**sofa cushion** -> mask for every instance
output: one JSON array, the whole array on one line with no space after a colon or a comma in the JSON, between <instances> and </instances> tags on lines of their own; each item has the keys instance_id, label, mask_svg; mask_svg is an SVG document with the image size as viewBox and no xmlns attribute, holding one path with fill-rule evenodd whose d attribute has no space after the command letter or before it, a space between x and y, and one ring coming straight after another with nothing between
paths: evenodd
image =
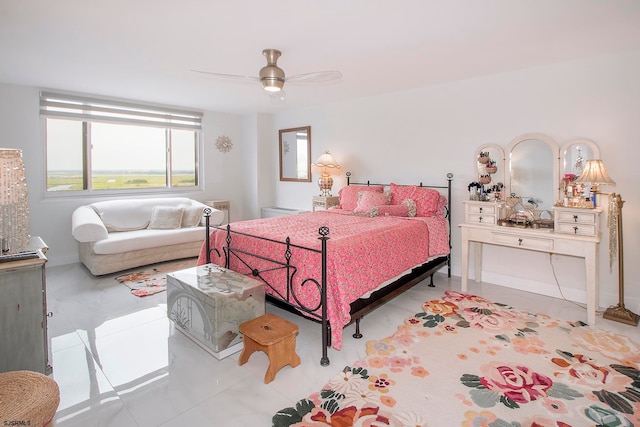
<instances>
[{"instance_id":1,"label":"sofa cushion","mask_svg":"<svg viewBox=\"0 0 640 427\"><path fill-rule=\"evenodd\" d=\"M183 208L178 206L155 206L152 211L148 229L173 229L180 228L182 223Z\"/></svg>"},{"instance_id":2,"label":"sofa cushion","mask_svg":"<svg viewBox=\"0 0 640 427\"><path fill-rule=\"evenodd\" d=\"M200 225L203 219L204 206L198 205L192 205L182 204L178 205L183 209L181 227L194 227Z\"/></svg>"},{"instance_id":3,"label":"sofa cushion","mask_svg":"<svg viewBox=\"0 0 640 427\"><path fill-rule=\"evenodd\" d=\"M94 203L90 205L100 217L109 232L116 231L128 231L146 229L149 224L153 208L158 205L165 206L177 206L180 204L192 204L193 200L186 198L150 198L148 199L130 199L112 200Z\"/></svg>"},{"instance_id":4,"label":"sofa cushion","mask_svg":"<svg viewBox=\"0 0 640 427\"><path fill-rule=\"evenodd\" d=\"M101 255L112 254L165 246L169 247L179 244L197 241L204 242L205 232L205 227L192 227L188 228L168 229L156 229L152 230L148 229L123 232L114 232L110 233L107 239L101 240L93 244L93 251L97 254Z\"/></svg>"}]
</instances>

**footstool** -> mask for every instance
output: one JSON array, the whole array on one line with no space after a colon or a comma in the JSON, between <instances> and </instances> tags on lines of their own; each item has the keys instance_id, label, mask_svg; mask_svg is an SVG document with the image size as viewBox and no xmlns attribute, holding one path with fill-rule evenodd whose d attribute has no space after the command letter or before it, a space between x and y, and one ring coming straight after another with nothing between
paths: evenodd
<instances>
[{"instance_id":1,"label":"footstool","mask_svg":"<svg viewBox=\"0 0 640 427\"><path fill-rule=\"evenodd\" d=\"M272 314L266 314L241 324L238 328L243 335L244 348L239 358L238 364L242 365L246 363L253 352L258 351L262 351L267 354L269 361L269 366L266 372L264 380L265 384L267 384L274 380L276 373L284 366L289 365L294 368L300 364L300 359L295 350L296 344L296 336L298 332L298 326Z\"/></svg>"},{"instance_id":2,"label":"footstool","mask_svg":"<svg viewBox=\"0 0 640 427\"><path fill-rule=\"evenodd\" d=\"M59 387L54 380L40 373L29 371L12 371L0 373L0 425L5 426L13 425L20 426L47 426L53 419L57 410L60 400Z\"/></svg>"}]
</instances>

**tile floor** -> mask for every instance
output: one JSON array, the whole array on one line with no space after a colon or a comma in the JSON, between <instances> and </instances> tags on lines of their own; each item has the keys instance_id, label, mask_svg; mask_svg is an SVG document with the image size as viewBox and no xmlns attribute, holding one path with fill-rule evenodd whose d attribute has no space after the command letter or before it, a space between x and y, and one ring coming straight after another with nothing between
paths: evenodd
<instances>
[{"instance_id":1,"label":"tile floor","mask_svg":"<svg viewBox=\"0 0 640 427\"><path fill-rule=\"evenodd\" d=\"M254 353L248 363L240 368L237 364L239 353L218 361L172 327L166 316L166 293L140 298L130 295L128 289L114 280L115 274L95 279L81 264L47 268L48 294L48 310L54 313L49 323L52 356L53 376L61 388L61 399L54 426L107 426L130 427L155 426L269 426L275 412L320 389L330 377L355 360L364 357L366 340L390 336L402 320L420 309L422 301L440 297L446 289L460 290L460 278L438 274L435 278L436 288L429 288L425 281L367 316L362 322L363 340L353 340L354 325L346 328L343 350L329 350L330 366L320 367L319 325L267 304L267 312L275 313L297 324L300 329L296 348L303 362L297 368L283 367L272 383L265 385L263 379L268 363L265 353ZM470 292L517 307L565 319L586 321L586 311L573 303L484 283L472 283ZM601 328L628 335L640 343L640 328L605 320L599 315L597 325Z\"/></svg>"}]
</instances>

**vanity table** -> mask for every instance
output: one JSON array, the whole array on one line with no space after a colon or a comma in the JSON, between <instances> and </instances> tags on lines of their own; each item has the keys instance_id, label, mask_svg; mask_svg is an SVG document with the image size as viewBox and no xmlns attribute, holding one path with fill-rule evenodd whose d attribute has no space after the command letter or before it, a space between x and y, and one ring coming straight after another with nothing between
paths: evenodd
<instances>
[{"instance_id":1,"label":"vanity table","mask_svg":"<svg viewBox=\"0 0 640 427\"><path fill-rule=\"evenodd\" d=\"M493 184L504 183L504 194L520 200L522 209L532 221L523 224L506 220L510 210L505 200L482 201L472 200L463 202L465 206L465 222L460 225L462 245L462 292L468 292L468 284L470 248L474 245L474 278L476 282L481 282L483 246L488 244L515 249L576 257L584 259L586 277L587 317L588 324L595 324L598 305L600 227L602 208L588 208L555 206L556 202L564 198L563 189L560 185L561 177L570 174L578 177L586 160L599 158L599 151L596 144L588 140L576 140L568 142L560 148L556 142L545 134L529 133L518 136L503 150L499 144L485 144L479 148L474 159L474 166L478 171L479 182L484 185L485 190ZM540 221L553 217L553 229L541 225L550 226L550 221Z\"/></svg>"},{"instance_id":2,"label":"vanity table","mask_svg":"<svg viewBox=\"0 0 640 427\"><path fill-rule=\"evenodd\" d=\"M587 323L594 325L598 306L599 248L600 234L588 235L580 233L572 234L545 229L521 228L488 224L466 223L460 225L462 241L462 292L468 292L468 273L470 249L471 245L475 243L474 256L474 278L476 282L481 282L482 262L482 249L484 244L490 244L522 250L526 250L573 256L583 258L585 263L587 302ZM589 213L584 212L582 216L591 216L595 222L584 227L596 230L599 223L601 210L597 209L588 209Z\"/></svg>"}]
</instances>

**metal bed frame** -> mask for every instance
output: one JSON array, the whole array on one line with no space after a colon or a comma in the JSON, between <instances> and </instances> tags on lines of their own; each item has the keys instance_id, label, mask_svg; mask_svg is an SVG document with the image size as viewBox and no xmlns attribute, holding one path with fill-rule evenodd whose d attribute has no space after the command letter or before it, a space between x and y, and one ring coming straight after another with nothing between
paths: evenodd
<instances>
[{"instance_id":1,"label":"metal bed frame","mask_svg":"<svg viewBox=\"0 0 640 427\"><path fill-rule=\"evenodd\" d=\"M229 268L232 256L249 270L251 275L263 281L278 297L266 294L267 300L277 306L293 313L318 322L322 324L322 356L320 362L321 366L328 366L330 362L327 349L331 346L331 327L327 315L327 245L330 238L330 229L324 225L318 229L318 238L321 242L321 250L293 244L288 237L283 241L253 235L232 230L230 223L226 227L211 226L209 222L211 210L205 209L206 232L205 245L207 263L211 263L211 251L215 250L220 257L221 255L217 248L210 248L210 228L226 231L225 242L223 248L225 263L225 268ZM351 323L356 322L355 338L361 338L360 327L360 320L368 313L427 278L430 277L429 286L433 287L433 274L446 265L448 277L451 277L451 258L449 253L416 267L410 272L371 294L368 298L360 298L350 304ZM310 251L321 257L321 271L318 276L303 278L300 282L299 287L314 286L320 297L317 305L313 307L307 306L300 301L297 295L297 287L292 284L298 269L291 262L292 250ZM274 243L282 246L281 256L273 258L251 253L233 245L236 234ZM446 190L447 202L445 215L448 219L449 231L449 245L451 249L451 190L453 174L447 173L447 186L425 185L419 183L420 187ZM285 294L280 292L263 276L264 272L282 272L287 284ZM266 261L270 267L259 269L251 264L256 259ZM350 183L351 174L347 172L347 185L388 185L371 183ZM319 309L321 314L316 314Z\"/></svg>"}]
</instances>

